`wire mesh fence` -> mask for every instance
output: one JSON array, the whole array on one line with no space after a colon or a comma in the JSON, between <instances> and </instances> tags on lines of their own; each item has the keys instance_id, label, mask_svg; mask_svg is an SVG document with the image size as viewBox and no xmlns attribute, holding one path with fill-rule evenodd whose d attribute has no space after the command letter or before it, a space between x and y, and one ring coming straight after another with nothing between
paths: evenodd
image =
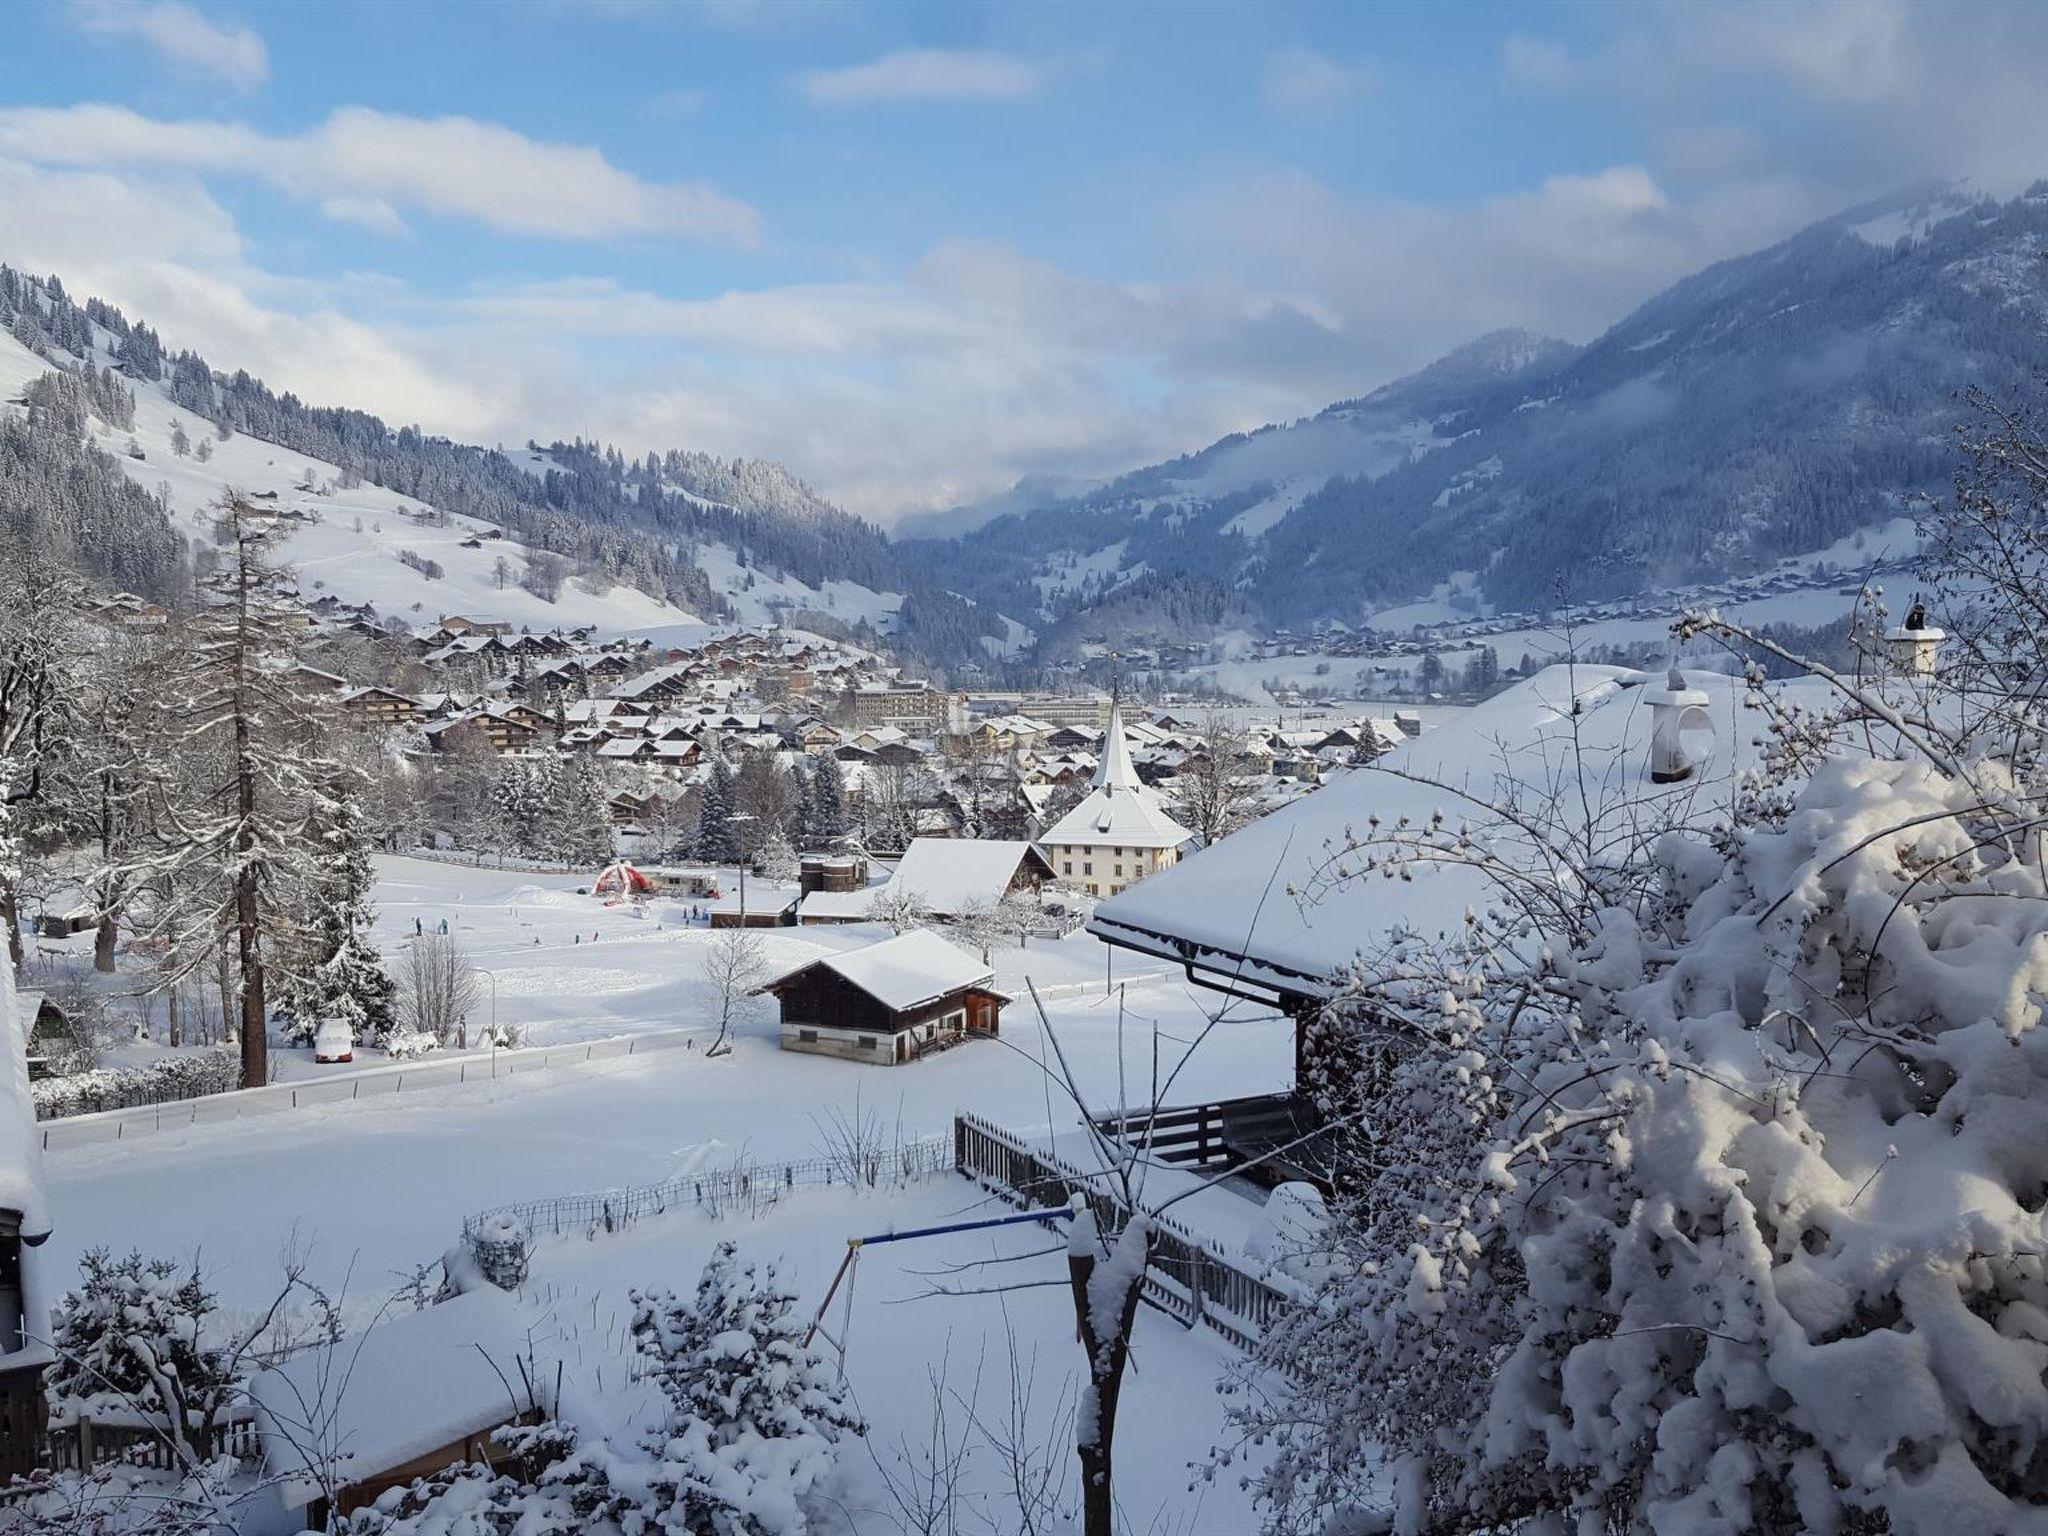
<instances>
[{"instance_id":1,"label":"wire mesh fence","mask_svg":"<svg viewBox=\"0 0 2048 1536\"><path fill-rule=\"evenodd\" d=\"M473 1245L485 1228L507 1216L517 1220L533 1235L599 1234L619 1232L642 1219L679 1210L702 1210L711 1214L756 1213L800 1190L895 1188L950 1171L954 1168L952 1137L941 1135L797 1161L774 1163L740 1162L688 1172L653 1184L514 1203L475 1213L464 1220L464 1239Z\"/></svg>"}]
</instances>

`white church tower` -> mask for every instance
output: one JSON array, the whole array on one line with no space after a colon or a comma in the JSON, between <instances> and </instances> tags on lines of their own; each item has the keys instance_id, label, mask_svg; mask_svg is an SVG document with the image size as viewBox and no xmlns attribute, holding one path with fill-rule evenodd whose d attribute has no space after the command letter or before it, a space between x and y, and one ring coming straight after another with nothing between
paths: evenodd
<instances>
[{"instance_id":1,"label":"white church tower","mask_svg":"<svg viewBox=\"0 0 2048 1536\"><path fill-rule=\"evenodd\" d=\"M1100 898L1111 897L1152 873L1176 863L1180 847L1193 836L1165 811L1156 792L1138 780L1123 729L1120 703L1113 700L1099 762L1089 795L1040 838L1058 879Z\"/></svg>"}]
</instances>

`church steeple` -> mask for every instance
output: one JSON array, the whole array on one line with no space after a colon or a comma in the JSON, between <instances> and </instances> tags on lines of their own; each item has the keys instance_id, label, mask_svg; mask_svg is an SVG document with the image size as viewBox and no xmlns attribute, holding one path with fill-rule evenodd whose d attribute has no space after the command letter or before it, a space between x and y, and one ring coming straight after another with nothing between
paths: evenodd
<instances>
[{"instance_id":1,"label":"church steeple","mask_svg":"<svg viewBox=\"0 0 2048 1536\"><path fill-rule=\"evenodd\" d=\"M1134 790L1141 785L1131 758L1122 723L1120 701L1113 696L1098 767L1092 780L1092 787L1109 791Z\"/></svg>"}]
</instances>

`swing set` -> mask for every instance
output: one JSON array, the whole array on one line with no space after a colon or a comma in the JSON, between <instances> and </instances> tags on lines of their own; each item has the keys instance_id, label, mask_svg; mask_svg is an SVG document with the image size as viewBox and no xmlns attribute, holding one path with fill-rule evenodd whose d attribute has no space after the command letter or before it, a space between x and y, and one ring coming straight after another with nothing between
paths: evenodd
<instances>
[{"instance_id":1,"label":"swing set","mask_svg":"<svg viewBox=\"0 0 2048 1536\"><path fill-rule=\"evenodd\" d=\"M1061 1206L972 1221L852 1238L847 1240L847 1251L812 1320L804 1341L806 1349L821 1334L837 1353L840 1379L844 1379L858 1261L864 1247L1027 1223L1047 1224L1074 1216L1072 1207ZM825 1327L824 1319L843 1283L845 1291L837 1338Z\"/></svg>"}]
</instances>

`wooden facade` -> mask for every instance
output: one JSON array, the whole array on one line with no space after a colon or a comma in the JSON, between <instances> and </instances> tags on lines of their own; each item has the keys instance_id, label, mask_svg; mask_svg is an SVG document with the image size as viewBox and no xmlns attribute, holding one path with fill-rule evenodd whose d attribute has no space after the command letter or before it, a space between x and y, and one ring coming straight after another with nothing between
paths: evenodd
<instances>
[{"instance_id":1,"label":"wooden facade","mask_svg":"<svg viewBox=\"0 0 2048 1536\"><path fill-rule=\"evenodd\" d=\"M26 1290L23 1272L24 1247L19 1213L0 1210L0 1482L32 1473L39 1462L47 1419L47 1407L42 1384L42 1364L7 1365L6 1356L19 1354L27 1344Z\"/></svg>"},{"instance_id":2,"label":"wooden facade","mask_svg":"<svg viewBox=\"0 0 2048 1536\"><path fill-rule=\"evenodd\" d=\"M885 1065L901 1064L975 1034L999 1034L1001 1008L1008 998L982 985L962 987L908 1009L894 1010L821 963L806 968L768 987L780 1003L783 1048Z\"/></svg>"}]
</instances>

